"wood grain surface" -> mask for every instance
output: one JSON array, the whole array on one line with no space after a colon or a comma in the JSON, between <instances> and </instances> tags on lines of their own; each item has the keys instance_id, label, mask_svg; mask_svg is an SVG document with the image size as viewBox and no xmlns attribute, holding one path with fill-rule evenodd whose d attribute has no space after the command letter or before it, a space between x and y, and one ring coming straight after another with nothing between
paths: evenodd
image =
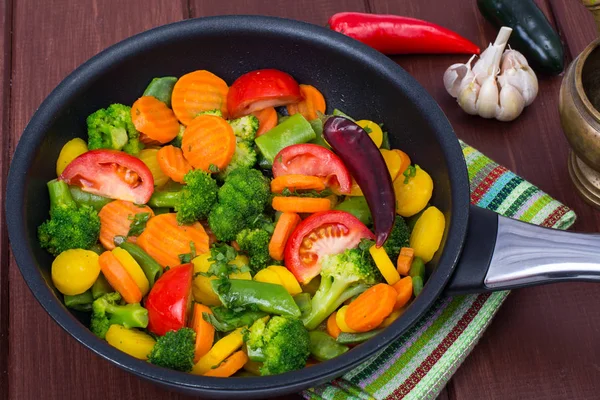
<instances>
[{"instance_id":1,"label":"wood grain surface","mask_svg":"<svg viewBox=\"0 0 600 400\"><path fill-rule=\"evenodd\" d=\"M0 0L1 24L0 59L0 125L4 131L0 164L6 172L7 160L27 122L45 96L70 72L85 60L113 43L151 27L187 18L223 14L262 14L294 18L324 26L330 14L340 11L360 11L401 14L430 20L451 28L483 46L494 38L496 32L480 17L474 0L449 0L442 2L379 0L295 0L238 0L224 1L202 0L132 0L124 2L115 0L51 0ZM513 292L476 348L450 382L440 399L528 399L598 398L600 391L600 347L597 343L600 321L600 284L559 284ZM4 222L0 234L0 398L21 399L113 399L131 398L182 399L186 397L165 391L120 370L84 349L50 319L29 292L8 250ZM568 147L560 128L557 100L561 77L540 77L540 98L514 123L500 123L467 116L446 93L440 78L448 64L465 61L463 56L407 56L393 58L421 82L438 102L452 123L458 136L574 209L579 217L575 230L600 232L600 213L585 204L576 194L569 179L566 164ZM592 19L577 0L541 0L537 2L561 34L569 60L578 54L596 35ZM3 192L5 177L3 173L0 183Z\"/></svg>"}]
</instances>

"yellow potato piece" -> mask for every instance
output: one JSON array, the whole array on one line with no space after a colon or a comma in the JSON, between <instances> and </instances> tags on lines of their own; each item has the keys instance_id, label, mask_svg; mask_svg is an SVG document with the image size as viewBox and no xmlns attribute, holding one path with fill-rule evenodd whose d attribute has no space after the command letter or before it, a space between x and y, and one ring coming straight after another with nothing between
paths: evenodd
<instances>
[{"instance_id":1,"label":"yellow potato piece","mask_svg":"<svg viewBox=\"0 0 600 400\"><path fill-rule=\"evenodd\" d=\"M200 255L193 259L194 271L195 277L193 281L192 291L194 300L207 306L216 306L221 305L220 300L211 287L211 281L218 278L213 276L209 277L195 274L208 272L208 271L213 262L208 260L211 256L209 251ZM230 264L231 264L241 267L248 264L248 257L239 254ZM251 280L252 278L250 272L245 272L241 273L233 273L229 275L230 278L237 279Z\"/></svg>"},{"instance_id":2,"label":"yellow potato piece","mask_svg":"<svg viewBox=\"0 0 600 400\"><path fill-rule=\"evenodd\" d=\"M360 120L355 122L360 126L367 132L369 136L379 149L383 142L383 133L381 127L376 123L372 121L368 120Z\"/></svg>"},{"instance_id":3,"label":"yellow potato piece","mask_svg":"<svg viewBox=\"0 0 600 400\"><path fill-rule=\"evenodd\" d=\"M336 316L336 323L342 332L351 333L355 333L356 331L350 328L347 324L345 319L347 310L349 305L345 305L338 310Z\"/></svg>"},{"instance_id":4,"label":"yellow potato piece","mask_svg":"<svg viewBox=\"0 0 600 400\"><path fill-rule=\"evenodd\" d=\"M117 247L111 251L113 254L135 282L144 297L149 291L149 282L142 269L132 256L125 250L119 247Z\"/></svg>"},{"instance_id":5,"label":"yellow potato piece","mask_svg":"<svg viewBox=\"0 0 600 400\"><path fill-rule=\"evenodd\" d=\"M417 221L410 236L410 245L414 250L416 257L422 258L425 263L430 262L438 248L439 249L445 228L445 218L442 212L433 205L424 211Z\"/></svg>"},{"instance_id":6,"label":"yellow potato piece","mask_svg":"<svg viewBox=\"0 0 600 400\"><path fill-rule=\"evenodd\" d=\"M136 358L147 361L149 352L150 353L156 342L151 336L141 331L133 329L129 329L117 324L115 324L110 326L106 334L106 341L112 346Z\"/></svg>"},{"instance_id":7,"label":"yellow potato piece","mask_svg":"<svg viewBox=\"0 0 600 400\"><path fill-rule=\"evenodd\" d=\"M66 295L76 295L84 292L91 287L98 277L100 272L99 257L95 252L82 249L70 249L59 254L52 263L51 272L52 281L57 289L62 293Z\"/></svg>"},{"instance_id":8,"label":"yellow potato piece","mask_svg":"<svg viewBox=\"0 0 600 400\"><path fill-rule=\"evenodd\" d=\"M409 178L408 183L405 184L405 179L401 176L393 182L396 199L396 213L404 217L409 217L418 213L425 207L431 198L433 190L433 182L428 173L423 170L417 164L415 176Z\"/></svg>"},{"instance_id":9,"label":"yellow potato piece","mask_svg":"<svg viewBox=\"0 0 600 400\"><path fill-rule=\"evenodd\" d=\"M67 142L62 148L59 154L56 165L56 170L57 176L60 176L66 167L76 158L80 155L88 151L87 143L82 139L78 137Z\"/></svg>"},{"instance_id":10,"label":"yellow potato piece","mask_svg":"<svg viewBox=\"0 0 600 400\"><path fill-rule=\"evenodd\" d=\"M147 149L144 149L139 152L138 157L148 168L153 176L154 182L154 187L162 187L169 181L169 177L162 171L158 162L157 155L159 149L155 148L151 148Z\"/></svg>"},{"instance_id":11,"label":"yellow potato piece","mask_svg":"<svg viewBox=\"0 0 600 400\"><path fill-rule=\"evenodd\" d=\"M389 150L383 149L379 149L384 159L392 180L393 182L397 178L400 172L402 162L402 158L397 152Z\"/></svg>"},{"instance_id":12,"label":"yellow potato piece","mask_svg":"<svg viewBox=\"0 0 600 400\"><path fill-rule=\"evenodd\" d=\"M299 283L294 276L286 267L282 266L273 265L266 268L276 273L281 281L283 286L284 286L290 295L294 296L302 292L302 288L301 288Z\"/></svg>"}]
</instances>

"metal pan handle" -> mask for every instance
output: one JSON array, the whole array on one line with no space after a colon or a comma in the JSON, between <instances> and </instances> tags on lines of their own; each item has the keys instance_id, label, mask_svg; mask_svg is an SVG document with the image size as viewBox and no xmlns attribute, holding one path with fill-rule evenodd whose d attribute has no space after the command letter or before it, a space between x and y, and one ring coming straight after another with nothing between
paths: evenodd
<instances>
[{"instance_id":1,"label":"metal pan handle","mask_svg":"<svg viewBox=\"0 0 600 400\"><path fill-rule=\"evenodd\" d=\"M600 281L600 234L589 234L569 232L545 228L500 216L488 210L471 205L471 210L467 238L456 269L446 289L446 293L451 295L458 294L505 290L528 286L565 281Z\"/></svg>"}]
</instances>

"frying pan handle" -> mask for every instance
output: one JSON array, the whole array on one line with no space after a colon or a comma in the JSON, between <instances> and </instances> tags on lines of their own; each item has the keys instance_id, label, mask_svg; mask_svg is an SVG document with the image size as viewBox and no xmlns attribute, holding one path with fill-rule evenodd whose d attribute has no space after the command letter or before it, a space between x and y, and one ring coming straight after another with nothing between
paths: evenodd
<instances>
[{"instance_id":1,"label":"frying pan handle","mask_svg":"<svg viewBox=\"0 0 600 400\"><path fill-rule=\"evenodd\" d=\"M569 232L546 228L503 217L490 211L472 205L467 237L460 260L445 293L450 295L504 290L522 287L564 281L600 281L600 235Z\"/></svg>"}]
</instances>

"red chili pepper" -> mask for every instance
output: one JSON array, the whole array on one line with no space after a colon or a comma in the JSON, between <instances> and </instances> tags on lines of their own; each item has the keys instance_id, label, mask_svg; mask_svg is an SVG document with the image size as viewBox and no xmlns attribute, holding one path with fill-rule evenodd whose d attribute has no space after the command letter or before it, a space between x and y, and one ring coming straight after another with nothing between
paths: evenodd
<instances>
[{"instance_id":1,"label":"red chili pepper","mask_svg":"<svg viewBox=\"0 0 600 400\"><path fill-rule=\"evenodd\" d=\"M446 53L456 53L479 54L480 48L467 39L450 30L435 24L422 20L406 17L391 15L384 15L349 12L341 12L333 15L329 20L329 28L353 38L385 54Z\"/></svg>"}]
</instances>

